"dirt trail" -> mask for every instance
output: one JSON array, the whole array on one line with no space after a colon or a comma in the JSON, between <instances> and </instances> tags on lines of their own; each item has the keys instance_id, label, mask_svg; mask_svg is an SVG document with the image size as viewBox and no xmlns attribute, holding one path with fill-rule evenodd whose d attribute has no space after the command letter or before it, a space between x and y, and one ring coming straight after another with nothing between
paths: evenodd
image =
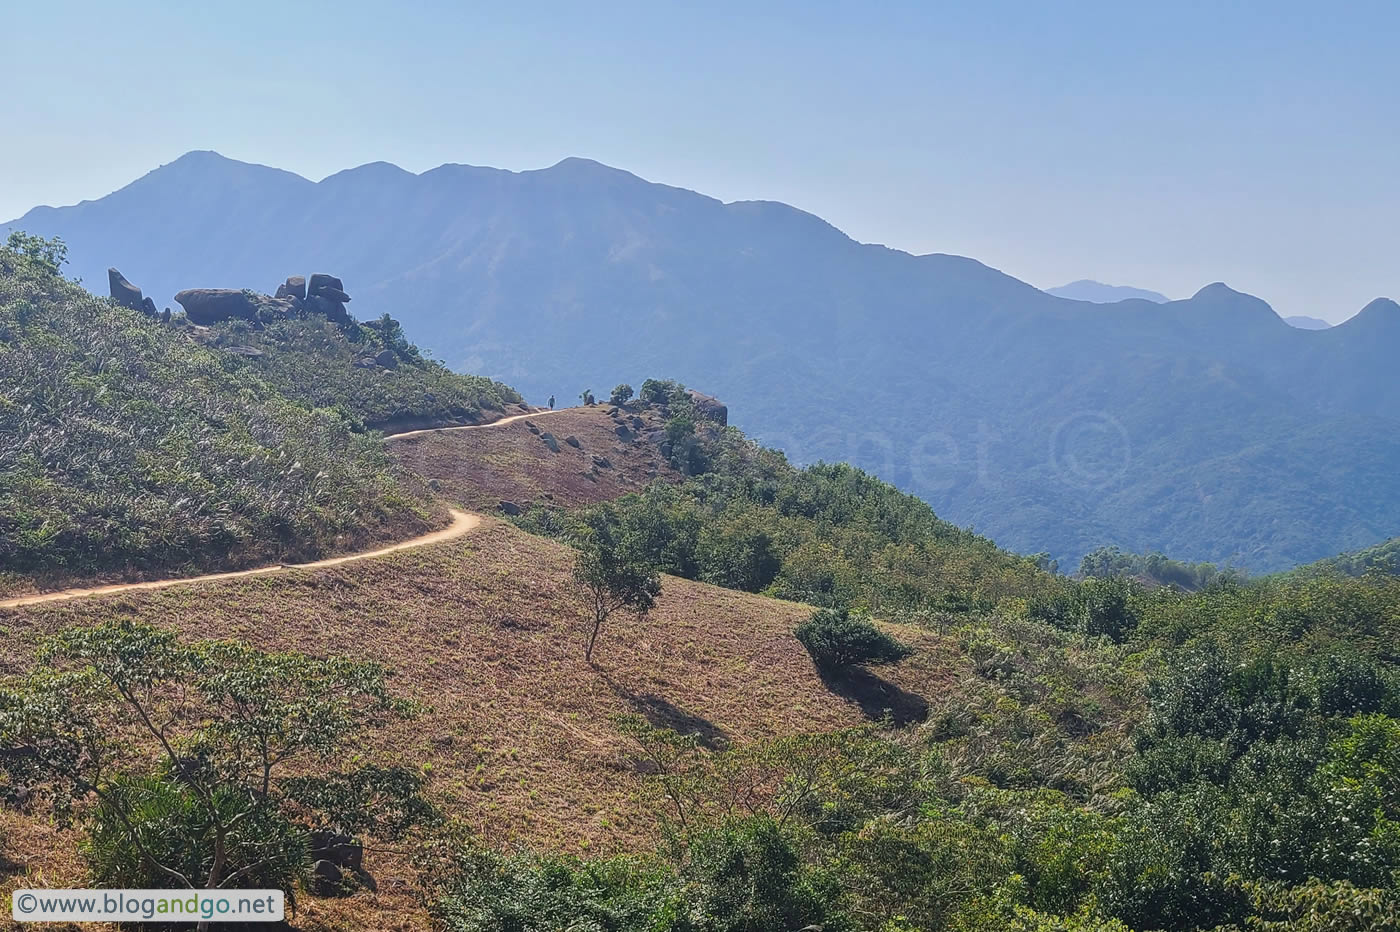
<instances>
[{"instance_id":1,"label":"dirt trail","mask_svg":"<svg viewBox=\"0 0 1400 932\"><path fill-rule=\"evenodd\" d=\"M246 570L141 582L112 584L87 588L76 588L0 600L0 609L14 608L37 604L139 590L151 590L252 576L264 575L291 570L317 569L386 555L403 550L426 546L454 539L472 531L482 523L482 516L451 508L452 523L448 527L382 548L301 564L281 564ZM481 424L417 430L387 436L392 439L445 431L476 430L503 425L523 419L546 416L571 410L567 408L524 413Z\"/></svg>"}]
</instances>

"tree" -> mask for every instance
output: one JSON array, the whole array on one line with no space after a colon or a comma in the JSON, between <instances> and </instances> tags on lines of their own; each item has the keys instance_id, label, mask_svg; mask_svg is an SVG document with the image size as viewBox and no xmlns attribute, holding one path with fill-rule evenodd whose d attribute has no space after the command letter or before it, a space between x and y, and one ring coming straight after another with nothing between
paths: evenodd
<instances>
[{"instance_id":1,"label":"tree","mask_svg":"<svg viewBox=\"0 0 1400 932\"><path fill-rule=\"evenodd\" d=\"M595 397L589 388L580 393L580 398L583 405L587 406L591 406L595 404Z\"/></svg>"},{"instance_id":2,"label":"tree","mask_svg":"<svg viewBox=\"0 0 1400 932\"><path fill-rule=\"evenodd\" d=\"M285 768L328 770L335 754L367 730L413 714L412 706L387 694L384 670L375 664L261 651L238 642L179 643L173 632L123 620L63 632L44 643L38 669L0 689L0 790L15 800L47 795L61 820L72 819L76 804L95 799L88 855L101 882L128 887L224 888L278 886L289 889L305 865L310 827L295 823L294 812L306 812L363 830L378 824L378 812L426 814L419 804L394 797L416 796L420 785L386 769L281 781ZM351 812L346 800L362 802L361 811ZM318 800L336 800L338 808L317 805ZM359 795L334 790L351 785Z\"/></svg>"},{"instance_id":3,"label":"tree","mask_svg":"<svg viewBox=\"0 0 1400 932\"><path fill-rule=\"evenodd\" d=\"M612 391L610 398L611 405L619 406L623 405L633 397L634 392L632 388L629 384L623 383L616 386Z\"/></svg>"},{"instance_id":4,"label":"tree","mask_svg":"<svg viewBox=\"0 0 1400 932\"><path fill-rule=\"evenodd\" d=\"M654 568L640 557L640 550L623 531L615 511L611 507L603 506L584 513L575 532L575 543L579 547L574 569L574 580L582 593L592 619L592 625L585 655L590 664L594 647L602 625L617 610L627 610L642 618L650 611L661 591L660 577Z\"/></svg>"},{"instance_id":5,"label":"tree","mask_svg":"<svg viewBox=\"0 0 1400 932\"><path fill-rule=\"evenodd\" d=\"M868 616L842 609L818 609L809 620L796 628L794 634L807 650L819 668L828 672L838 672L855 665L880 665L898 662L913 653L911 648L877 628Z\"/></svg>"},{"instance_id":6,"label":"tree","mask_svg":"<svg viewBox=\"0 0 1400 932\"><path fill-rule=\"evenodd\" d=\"M61 267L67 260L67 247L61 238L46 239L40 236L17 231L10 231L4 247L12 253L31 261L49 273L57 276Z\"/></svg>"}]
</instances>

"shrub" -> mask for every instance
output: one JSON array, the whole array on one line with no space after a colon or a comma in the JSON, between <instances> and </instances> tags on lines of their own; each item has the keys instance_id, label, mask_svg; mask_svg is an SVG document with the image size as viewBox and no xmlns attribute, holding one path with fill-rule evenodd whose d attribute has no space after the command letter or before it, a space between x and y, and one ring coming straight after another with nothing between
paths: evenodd
<instances>
[{"instance_id":1,"label":"shrub","mask_svg":"<svg viewBox=\"0 0 1400 932\"><path fill-rule=\"evenodd\" d=\"M629 384L623 383L616 386L612 391L610 398L610 403L619 406L624 404L632 398L634 394L633 388Z\"/></svg>"},{"instance_id":2,"label":"shrub","mask_svg":"<svg viewBox=\"0 0 1400 932\"><path fill-rule=\"evenodd\" d=\"M793 633L807 650L819 668L828 671L839 671L855 665L878 665L898 662L913 653L911 648L877 628L868 616L843 609L819 609Z\"/></svg>"}]
</instances>

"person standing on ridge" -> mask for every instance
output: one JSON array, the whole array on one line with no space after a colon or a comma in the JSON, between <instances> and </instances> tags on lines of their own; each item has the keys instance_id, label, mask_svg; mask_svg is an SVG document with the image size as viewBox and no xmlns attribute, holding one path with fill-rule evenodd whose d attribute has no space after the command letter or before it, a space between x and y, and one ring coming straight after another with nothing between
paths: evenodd
<instances>
[{"instance_id":1,"label":"person standing on ridge","mask_svg":"<svg viewBox=\"0 0 1400 932\"><path fill-rule=\"evenodd\" d=\"M551 395L548 400L548 408L553 409L555 405L555 396Z\"/></svg>"}]
</instances>

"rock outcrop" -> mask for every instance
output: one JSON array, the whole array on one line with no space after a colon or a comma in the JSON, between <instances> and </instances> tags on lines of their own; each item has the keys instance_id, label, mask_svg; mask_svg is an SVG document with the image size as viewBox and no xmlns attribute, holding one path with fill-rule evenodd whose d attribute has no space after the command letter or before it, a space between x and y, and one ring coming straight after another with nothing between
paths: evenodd
<instances>
[{"instance_id":1,"label":"rock outcrop","mask_svg":"<svg viewBox=\"0 0 1400 932\"><path fill-rule=\"evenodd\" d=\"M278 287L275 297L282 298L295 298L299 301L305 301L307 294L306 279L302 276L290 276Z\"/></svg>"},{"instance_id":2,"label":"rock outcrop","mask_svg":"<svg viewBox=\"0 0 1400 932\"><path fill-rule=\"evenodd\" d=\"M249 292L233 289L216 289L196 288L182 291L176 294L175 299L184 309L191 322L204 326L231 319L256 320L258 305Z\"/></svg>"},{"instance_id":3,"label":"rock outcrop","mask_svg":"<svg viewBox=\"0 0 1400 932\"><path fill-rule=\"evenodd\" d=\"M686 389L687 394L690 398L697 414L722 426L727 426L727 406L714 397L698 392L692 389Z\"/></svg>"},{"instance_id":4,"label":"rock outcrop","mask_svg":"<svg viewBox=\"0 0 1400 932\"><path fill-rule=\"evenodd\" d=\"M108 269L110 295L117 303L129 308L151 314L155 314L155 304L150 298L143 298L141 289L130 282L114 266Z\"/></svg>"}]
</instances>

